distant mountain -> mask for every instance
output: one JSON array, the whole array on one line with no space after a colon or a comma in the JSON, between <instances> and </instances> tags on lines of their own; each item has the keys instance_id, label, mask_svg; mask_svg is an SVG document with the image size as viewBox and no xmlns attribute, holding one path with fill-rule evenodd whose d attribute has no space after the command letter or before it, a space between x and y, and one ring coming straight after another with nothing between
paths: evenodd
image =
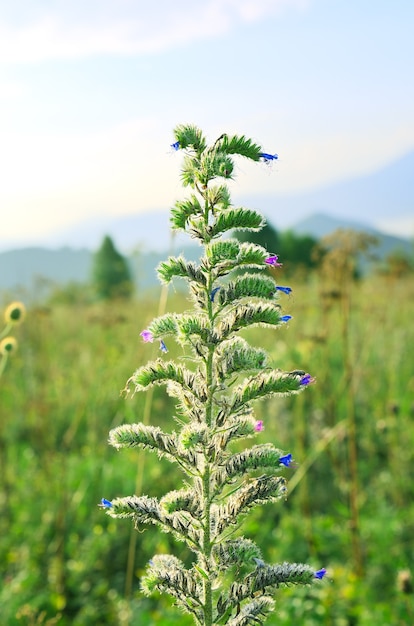
<instances>
[{"instance_id":1,"label":"distant mountain","mask_svg":"<svg viewBox=\"0 0 414 626\"><path fill-rule=\"evenodd\" d=\"M98 216L75 225L70 229L55 234L50 239L50 244L55 241L59 245L64 245L68 242L75 246L88 248L95 251L101 243L105 235L110 235L124 253L129 253L138 248L147 251L162 251L171 247L171 237L168 210L153 210L148 212L118 217Z\"/></svg>"},{"instance_id":2,"label":"distant mountain","mask_svg":"<svg viewBox=\"0 0 414 626\"><path fill-rule=\"evenodd\" d=\"M64 247L57 250L31 247L0 253L0 291L9 290L32 290L37 293L37 285L43 285L43 291L58 285L63 285L71 282L88 283L91 278L93 255L92 250ZM296 224L292 229L296 234L309 234L317 239L339 228L351 228L358 231L368 232L378 238L379 244L373 251L378 258L385 258L392 250L400 249L409 254L413 254L413 244L406 240L386 235L360 222L337 219L327 215L317 213ZM163 241L166 249L158 251L147 251L138 249L129 256L129 263L136 283L139 289L146 289L159 285L155 270L158 264L168 256L171 243L160 235L157 240L160 246ZM183 254L189 260L195 260L199 257L201 249L196 245L184 246L174 239L173 255ZM119 244L115 238L116 247Z\"/></svg>"},{"instance_id":3,"label":"distant mountain","mask_svg":"<svg viewBox=\"0 0 414 626\"><path fill-rule=\"evenodd\" d=\"M28 247L0 253L0 289L4 290L20 288L25 289L31 288L40 280L58 284L65 284L72 281L81 282L87 282L91 269L91 251L83 249L74 249L67 247L55 250L35 247Z\"/></svg>"},{"instance_id":4,"label":"distant mountain","mask_svg":"<svg viewBox=\"0 0 414 626\"><path fill-rule=\"evenodd\" d=\"M295 223L313 213L322 213L347 222L365 222L367 226L379 230L384 230L378 226L385 220L393 221L396 229L400 222L411 220L412 225L411 232L407 233L407 238L414 236L414 150L408 154L374 173L343 181L315 190L293 194L256 194L249 196L241 196L239 200L249 207L258 207L274 225L278 229L292 228ZM402 238L407 230L400 226Z\"/></svg>"},{"instance_id":5,"label":"distant mountain","mask_svg":"<svg viewBox=\"0 0 414 626\"><path fill-rule=\"evenodd\" d=\"M384 258L394 251L399 250L406 254L411 255L414 253L414 246L412 242L408 240L385 234L361 222L336 218L322 213L316 213L293 225L292 230L296 233L302 235L310 235L318 240L326 235L328 235L338 229L351 229L360 232L364 232L373 235L378 240L378 244L371 249L377 258Z\"/></svg>"},{"instance_id":6,"label":"distant mountain","mask_svg":"<svg viewBox=\"0 0 414 626\"><path fill-rule=\"evenodd\" d=\"M365 230L370 228L380 230L379 226L382 220L393 221L396 228L400 226L401 238L407 232L407 238L414 235L414 151L385 167L371 174L339 182L316 190L294 194L271 194L237 195L237 187L232 197L235 204L259 208L278 230L284 230L293 227L295 223L314 213L321 213L337 220L344 220L347 224L365 222ZM66 246L96 250L106 234L110 235L124 254L128 254L138 247L144 252L153 251L158 252L166 250L171 246L171 237L169 225L169 211L167 208L119 217L99 215L76 224L72 227L35 241L14 242L13 248L33 246L52 248ZM402 227L400 221L412 219L412 231L408 232ZM175 235L176 245L186 245L189 241L181 235ZM0 249L10 249L11 245L0 240Z\"/></svg>"},{"instance_id":7,"label":"distant mountain","mask_svg":"<svg viewBox=\"0 0 414 626\"><path fill-rule=\"evenodd\" d=\"M81 283L87 283L91 281L93 258L93 252L86 249L74 249L66 247L55 250L49 249L32 247L34 248L24 248L0 253L0 291L15 291L21 292L41 291L45 293L57 286L61 286L72 282ZM168 256L167 252L155 252L143 253L138 251L128 258L132 274L139 289L145 289L159 285L155 270L158 264ZM184 254L188 260L195 260L199 257L201 249L197 246L175 248L174 254Z\"/></svg>"}]
</instances>

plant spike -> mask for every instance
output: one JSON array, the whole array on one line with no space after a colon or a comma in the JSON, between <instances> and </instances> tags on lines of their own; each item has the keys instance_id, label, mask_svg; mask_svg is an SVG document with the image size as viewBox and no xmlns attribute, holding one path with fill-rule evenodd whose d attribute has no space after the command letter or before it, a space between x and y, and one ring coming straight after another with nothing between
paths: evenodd
<instances>
[{"instance_id":1,"label":"plant spike","mask_svg":"<svg viewBox=\"0 0 414 626\"><path fill-rule=\"evenodd\" d=\"M228 187L216 179L232 179L234 171L234 155L265 163L277 158L244 136L221 135L210 147L200 129L192 125L176 126L172 150L184 152L182 183L195 191L188 198L176 203L171 213L171 227L185 232L203 246L203 254L198 263L188 262L182 257L171 257L157 267L160 281L168 285L176 277L186 280L195 309L181 314L169 313L153 320L140 334L145 342L160 341L161 357L135 370L126 387L138 393L156 385L165 385L168 394L176 399L180 418L178 432L166 433L156 426L136 424L118 426L110 432L109 443L116 448L133 447L147 448L177 465L184 475L183 487L165 494L160 500L146 495L102 499L100 506L113 518L131 517L137 527L143 524L155 524L185 543L194 555L193 565L189 569L173 555L156 555L150 562L140 584L147 595L157 590L171 595L181 609L190 613L199 626L262 624L274 607L273 595L281 585L310 584L324 576L326 569L315 570L304 564L266 564L256 543L240 535L239 529L242 519L252 507L284 499L287 493L286 480L280 473L292 463L292 456L269 443L255 445L238 452L232 451L231 444L239 439L255 437L264 427L263 421L254 420L252 402L267 397L300 393L315 380L303 370L287 372L271 368L266 350L252 346L238 333L255 325L279 328L292 318L281 311L282 294L289 294L292 288L278 286L266 268L281 266L275 252L250 243L242 243L227 236L230 230L260 230L266 223L258 211L232 207ZM188 367L162 356L168 349L164 341L177 341L191 358ZM248 274L250 267L263 273Z\"/></svg>"}]
</instances>

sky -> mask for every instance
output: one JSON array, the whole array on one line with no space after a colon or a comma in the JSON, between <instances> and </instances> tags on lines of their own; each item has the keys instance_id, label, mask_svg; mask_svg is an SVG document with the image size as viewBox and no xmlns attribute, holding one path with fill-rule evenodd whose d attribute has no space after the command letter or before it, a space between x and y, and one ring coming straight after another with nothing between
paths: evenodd
<instances>
[{"instance_id":1,"label":"sky","mask_svg":"<svg viewBox=\"0 0 414 626\"><path fill-rule=\"evenodd\" d=\"M414 150L414 82L412 78L414 55L414 2L407 0L183 0L148 2L137 0L0 0L0 239L3 243L39 239L97 216L118 216L171 207L182 194L179 177L180 155L170 149L173 128L180 123L196 123L212 141L223 132L244 134L257 141L266 152L279 153L279 160L272 170L263 165L238 162L237 179L233 184L236 194L273 193L294 194L374 172ZM407 229L407 216L391 215L394 230Z\"/></svg>"}]
</instances>

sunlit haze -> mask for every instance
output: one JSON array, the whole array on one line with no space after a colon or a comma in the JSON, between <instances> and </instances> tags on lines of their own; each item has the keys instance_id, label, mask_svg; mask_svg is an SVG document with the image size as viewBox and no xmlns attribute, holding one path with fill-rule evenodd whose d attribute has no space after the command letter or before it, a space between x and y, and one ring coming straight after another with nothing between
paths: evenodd
<instances>
[{"instance_id":1,"label":"sunlit haze","mask_svg":"<svg viewBox=\"0 0 414 626\"><path fill-rule=\"evenodd\" d=\"M373 173L414 150L414 84L412 79L414 3L405 0L368 2L353 0L161 0L156 3L105 0L73 1L21 0L17 3L2 0L0 23L0 166L1 244L39 239L97 215L119 216L156 209L167 209L181 195L179 178L180 154L171 152L172 130L178 123L195 123L213 140L222 132L246 134L262 145L265 150L281 156L274 168L238 161L238 177L232 188L237 195L270 194L294 194ZM375 217L375 206L370 206L364 219L403 234L414 234L413 206L407 207L404 214Z\"/></svg>"}]
</instances>

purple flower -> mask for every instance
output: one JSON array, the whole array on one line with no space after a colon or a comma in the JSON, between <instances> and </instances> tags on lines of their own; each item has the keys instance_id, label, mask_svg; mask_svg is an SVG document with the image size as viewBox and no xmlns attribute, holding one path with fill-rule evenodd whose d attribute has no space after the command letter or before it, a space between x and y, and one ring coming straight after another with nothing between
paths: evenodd
<instances>
[{"instance_id":1,"label":"purple flower","mask_svg":"<svg viewBox=\"0 0 414 626\"><path fill-rule=\"evenodd\" d=\"M100 506L104 508L111 508L113 506L111 502L108 500L104 498L102 498L101 501Z\"/></svg>"},{"instance_id":2,"label":"purple flower","mask_svg":"<svg viewBox=\"0 0 414 626\"><path fill-rule=\"evenodd\" d=\"M180 143L181 142L177 141L172 144L171 143L171 147L174 151L178 151L180 148Z\"/></svg>"},{"instance_id":3,"label":"purple flower","mask_svg":"<svg viewBox=\"0 0 414 626\"><path fill-rule=\"evenodd\" d=\"M278 257L277 255L273 255L266 258L265 261L266 264L275 267L280 267L283 265L280 263L278 263Z\"/></svg>"},{"instance_id":4,"label":"purple flower","mask_svg":"<svg viewBox=\"0 0 414 626\"><path fill-rule=\"evenodd\" d=\"M165 353L169 352L168 351L168 350L163 340L161 338L160 343L160 350Z\"/></svg>"},{"instance_id":5,"label":"purple flower","mask_svg":"<svg viewBox=\"0 0 414 626\"><path fill-rule=\"evenodd\" d=\"M322 568L314 573L314 577L318 579L323 579L327 572L328 571L324 568Z\"/></svg>"},{"instance_id":6,"label":"purple flower","mask_svg":"<svg viewBox=\"0 0 414 626\"><path fill-rule=\"evenodd\" d=\"M315 382L315 378L314 378L308 373L307 373L301 378L300 383L300 385L306 386Z\"/></svg>"},{"instance_id":7,"label":"purple flower","mask_svg":"<svg viewBox=\"0 0 414 626\"><path fill-rule=\"evenodd\" d=\"M140 335L146 343L149 342L153 343L153 335L151 331L147 330L143 330L140 334Z\"/></svg>"},{"instance_id":8,"label":"purple flower","mask_svg":"<svg viewBox=\"0 0 414 626\"><path fill-rule=\"evenodd\" d=\"M291 293L292 289L293 288L282 286L276 286L275 289L276 291L280 291L288 295Z\"/></svg>"},{"instance_id":9,"label":"purple flower","mask_svg":"<svg viewBox=\"0 0 414 626\"><path fill-rule=\"evenodd\" d=\"M255 426L255 430L256 432L260 432L264 430L264 422L261 420L257 420Z\"/></svg>"},{"instance_id":10,"label":"purple flower","mask_svg":"<svg viewBox=\"0 0 414 626\"><path fill-rule=\"evenodd\" d=\"M292 454L290 453L285 455L284 455L279 458L279 462L286 467L290 467L289 466L292 462Z\"/></svg>"},{"instance_id":11,"label":"purple flower","mask_svg":"<svg viewBox=\"0 0 414 626\"><path fill-rule=\"evenodd\" d=\"M210 301L213 302L216 294L220 289L221 287L219 286L214 288L213 288L210 294Z\"/></svg>"},{"instance_id":12,"label":"purple flower","mask_svg":"<svg viewBox=\"0 0 414 626\"><path fill-rule=\"evenodd\" d=\"M274 160L276 160L278 159L278 155L276 154L271 154L263 152L258 156L266 163L269 163Z\"/></svg>"},{"instance_id":13,"label":"purple flower","mask_svg":"<svg viewBox=\"0 0 414 626\"><path fill-rule=\"evenodd\" d=\"M280 318L281 323L282 322L285 323L289 321L289 320L293 318L292 317L291 315L285 315Z\"/></svg>"}]
</instances>

